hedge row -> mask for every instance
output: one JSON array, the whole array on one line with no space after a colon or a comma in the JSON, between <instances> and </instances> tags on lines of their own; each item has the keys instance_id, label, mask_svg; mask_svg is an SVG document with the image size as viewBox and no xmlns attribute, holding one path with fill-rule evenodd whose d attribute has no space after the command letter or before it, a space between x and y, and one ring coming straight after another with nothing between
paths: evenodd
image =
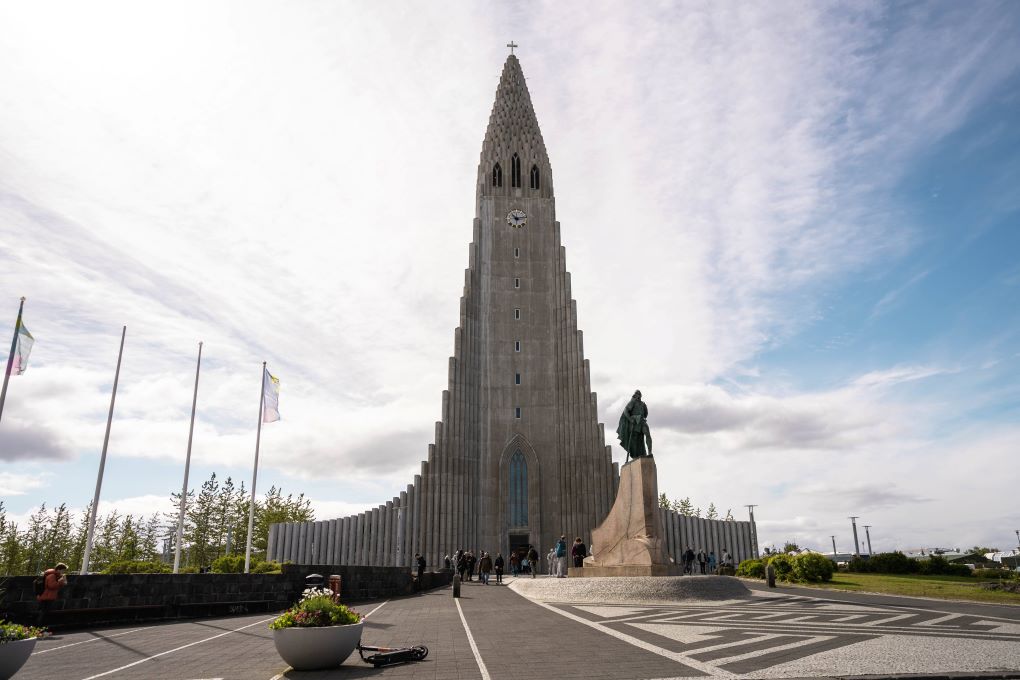
<instances>
[{"instance_id":1,"label":"hedge row","mask_svg":"<svg viewBox=\"0 0 1020 680\"><path fill-rule=\"evenodd\" d=\"M945 558L938 555L934 555L928 558L919 560L912 559L897 551L888 553L879 553L872 556L868 559L854 558L847 564L846 571L862 573L905 574L971 576L972 572L968 566L961 564L951 564Z\"/></svg>"},{"instance_id":2,"label":"hedge row","mask_svg":"<svg viewBox=\"0 0 1020 680\"><path fill-rule=\"evenodd\" d=\"M738 576L757 578L765 578L766 565L771 564L775 571L777 580L792 582L807 582L830 581L836 568L830 559L818 553L807 552L792 555L779 553L766 558L745 560L739 564L736 572Z\"/></svg>"}]
</instances>

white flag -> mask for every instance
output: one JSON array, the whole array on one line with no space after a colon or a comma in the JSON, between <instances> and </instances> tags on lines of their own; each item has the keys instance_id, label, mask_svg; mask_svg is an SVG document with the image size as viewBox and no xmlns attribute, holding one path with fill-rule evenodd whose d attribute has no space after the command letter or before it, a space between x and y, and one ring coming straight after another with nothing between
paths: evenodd
<instances>
[{"instance_id":1,"label":"white flag","mask_svg":"<svg viewBox=\"0 0 1020 680\"><path fill-rule=\"evenodd\" d=\"M280 383L279 379L273 376L265 368L265 374L263 382L264 391L263 398L264 402L263 409L263 422L267 423L280 420L279 405L279 395Z\"/></svg>"}]
</instances>

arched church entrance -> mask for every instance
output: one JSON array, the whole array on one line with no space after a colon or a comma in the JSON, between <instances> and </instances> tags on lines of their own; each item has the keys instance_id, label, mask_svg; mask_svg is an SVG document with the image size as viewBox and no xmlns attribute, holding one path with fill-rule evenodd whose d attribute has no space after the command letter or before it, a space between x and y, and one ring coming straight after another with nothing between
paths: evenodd
<instances>
[{"instance_id":1,"label":"arched church entrance","mask_svg":"<svg viewBox=\"0 0 1020 680\"><path fill-rule=\"evenodd\" d=\"M508 562L511 554L516 553L522 561L526 556L530 545L534 545L540 551L540 499L538 458L530 444L523 436L517 435L507 444L500 458L500 546Z\"/></svg>"}]
</instances>

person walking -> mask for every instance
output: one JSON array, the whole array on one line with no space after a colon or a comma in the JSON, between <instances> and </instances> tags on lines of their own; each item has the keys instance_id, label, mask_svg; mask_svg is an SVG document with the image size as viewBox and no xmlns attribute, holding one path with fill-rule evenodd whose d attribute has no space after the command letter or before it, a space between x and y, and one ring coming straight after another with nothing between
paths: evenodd
<instances>
[{"instance_id":1,"label":"person walking","mask_svg":"<svg viewBox=\"0 0 1020 680\"><path fill-rule=\"evenodd\" d=\"M717 566L717 560L714 551L710 551L708 558L708 568L709 574L715 574Z\"/></svg>"},{"instance_id":2,"label":"person walking","mask_svg":"<svg viewBox=\"0 0 1020 680\"><path fill-rule=\"evenodd\" d=\"M556 545L555 552L557 562L556 575L559 578L565 578L567 570L567 546L565 538L562 534Z\"/></svg>"},{"instance_id":3,"label":"person walking","mask_svg":"<svg viewBox=\"0 0 1020 680\"><path fill-rule=\"evenodd\" d=\"M420 553L416 553L415 557L415 561L417 569L417 577L420 584L423 578L423 574L426 566L426 562L424 557Z\"/></svg>"},{"instance_id":4,"label":"person walking","mask_svg":"<svg viewBox=\"0 0 1020 680\"><path fill-rule=\"evenodd\" d=\"M456 563L456 568L461 582L465 581L465 574L467 567L466 553L463 551L458 551Z\"/></svg>"},{"instance_id":5,"label":"person walking","mask_svg":"<svg viewBox=\"0 0 1020 680\"><path fill-rule=\"evenodd\" d=\"M515 577L519 576L520 570L520 556L515 549L511 554L509 562L510 562L510 566L511 574Z\"/></svg>"},{"instance_id":6,"label":"person walking","mask_svg":"<svg viewBox=\"0 0 1020 680\"><path fill-rule=\"evenodd\" d=\"M697 559L699 570L700 575L706 575L706 565L707 559L703 549L699 549L697 555Z\"/></svg>"},{"instance_id":7,"label":"person walking","mask_svg":"<svg viewBox=\"0 0 1020 680\"><path fill-rule=\"evenodd\" d=\"M479 561L479 580L484 585L488 585L489 576L493 568L493 563L492 559L487 552L481 550Z\"/></svg>"},{"instance_id":8,"label":"person walking","mask_svg":"<svg viewBox=\"0 0 1020 680\"><path fill-rule=\"evenodd\" d=\"M496 578L496 584L502 584L502 579L505 562L501 552L498 552L494 562L494 570Z\"/></svg>"},{"instance_id":9,"label":"person walking","mask_svg":"<svg viewBox=\"0 0 1020 680\"><path fill-rule=\"evenodd\" d=\"M552 576L556 575L556 567L557 563L556 556L556 550L555 545L549 552L546 556L547 562L548 575Z\"/></svg>"},{"instance_id":10,"label":"person walking","mask_svg":"<svg viewBox=\"0 0 1020 680\"><path fill-rule=\"evenodd\" d=\"M449 554L444 555L444 568L448 570L451 569L451 558Z\"/></svg>"},{"instance_id":11,"label":"person walking","mask_svg":"<svg viewBox=\"0 0 1020 680\"><path fill-rule=\"evenodd\" d=\"M529 549L527 555L527 559L531 565L531 570L532 578L536 578L537 570L537 565L539 558L538 552L533 545L529 545Z\"/></svg>"},{"instance_id":12,"label":"person walking","mask_svg":"<svg viewBox=\"0 0 1020 680\"><path fill-rule=\"evenodd\" d=\"M59 562L55 567L45 570L41 576L41 592L37 595L37 599L39 607L37 617L37 626L43 626L54 601L58 599L59 592L67 583L66 571L67 565Z\"/></svg>"},{"instance_id":13,"label":"person walking","mask_svg":"<svg viewBox=\"0 0 1020 680\"><path fill-rule=\"evenodd\" d=\"M583 568L583 561L587 554L587 548L580 537L576 537L571 550L571 555L573 559L573 566L576 568Z\"/></svg>"},{"instance_id":14,"label":"person walking","mask_svg":"<svg viewBox=\"0 0 1020 680\"><path fill-rule=\"evenodd\" d=\"M693 565L695 558L695 554L689 545L683 555L684 563L684 574L693 574Z\"/></svg>"}]
</instances>

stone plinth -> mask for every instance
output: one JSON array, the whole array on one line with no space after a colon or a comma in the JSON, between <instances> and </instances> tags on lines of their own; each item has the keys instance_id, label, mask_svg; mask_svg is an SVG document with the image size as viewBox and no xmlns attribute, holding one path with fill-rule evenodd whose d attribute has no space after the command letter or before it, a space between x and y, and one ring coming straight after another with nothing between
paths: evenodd
<instances>
[{"instance_id":1,"label":"stone plinth","mask_svg":"<svg viewBox=\"0 0 1020 680\"><path fill-rule=\"evenodd\" d=\"M583 568L571 568L567 575L580 577L597 576L660 576L679 575L681 571L668 556L658 505L657 474L654 459L649 456L632 460L621 468L619 488L615 502L605 520L592 533L592 556L585 559Z\"/></svg>"}]
</instances>

